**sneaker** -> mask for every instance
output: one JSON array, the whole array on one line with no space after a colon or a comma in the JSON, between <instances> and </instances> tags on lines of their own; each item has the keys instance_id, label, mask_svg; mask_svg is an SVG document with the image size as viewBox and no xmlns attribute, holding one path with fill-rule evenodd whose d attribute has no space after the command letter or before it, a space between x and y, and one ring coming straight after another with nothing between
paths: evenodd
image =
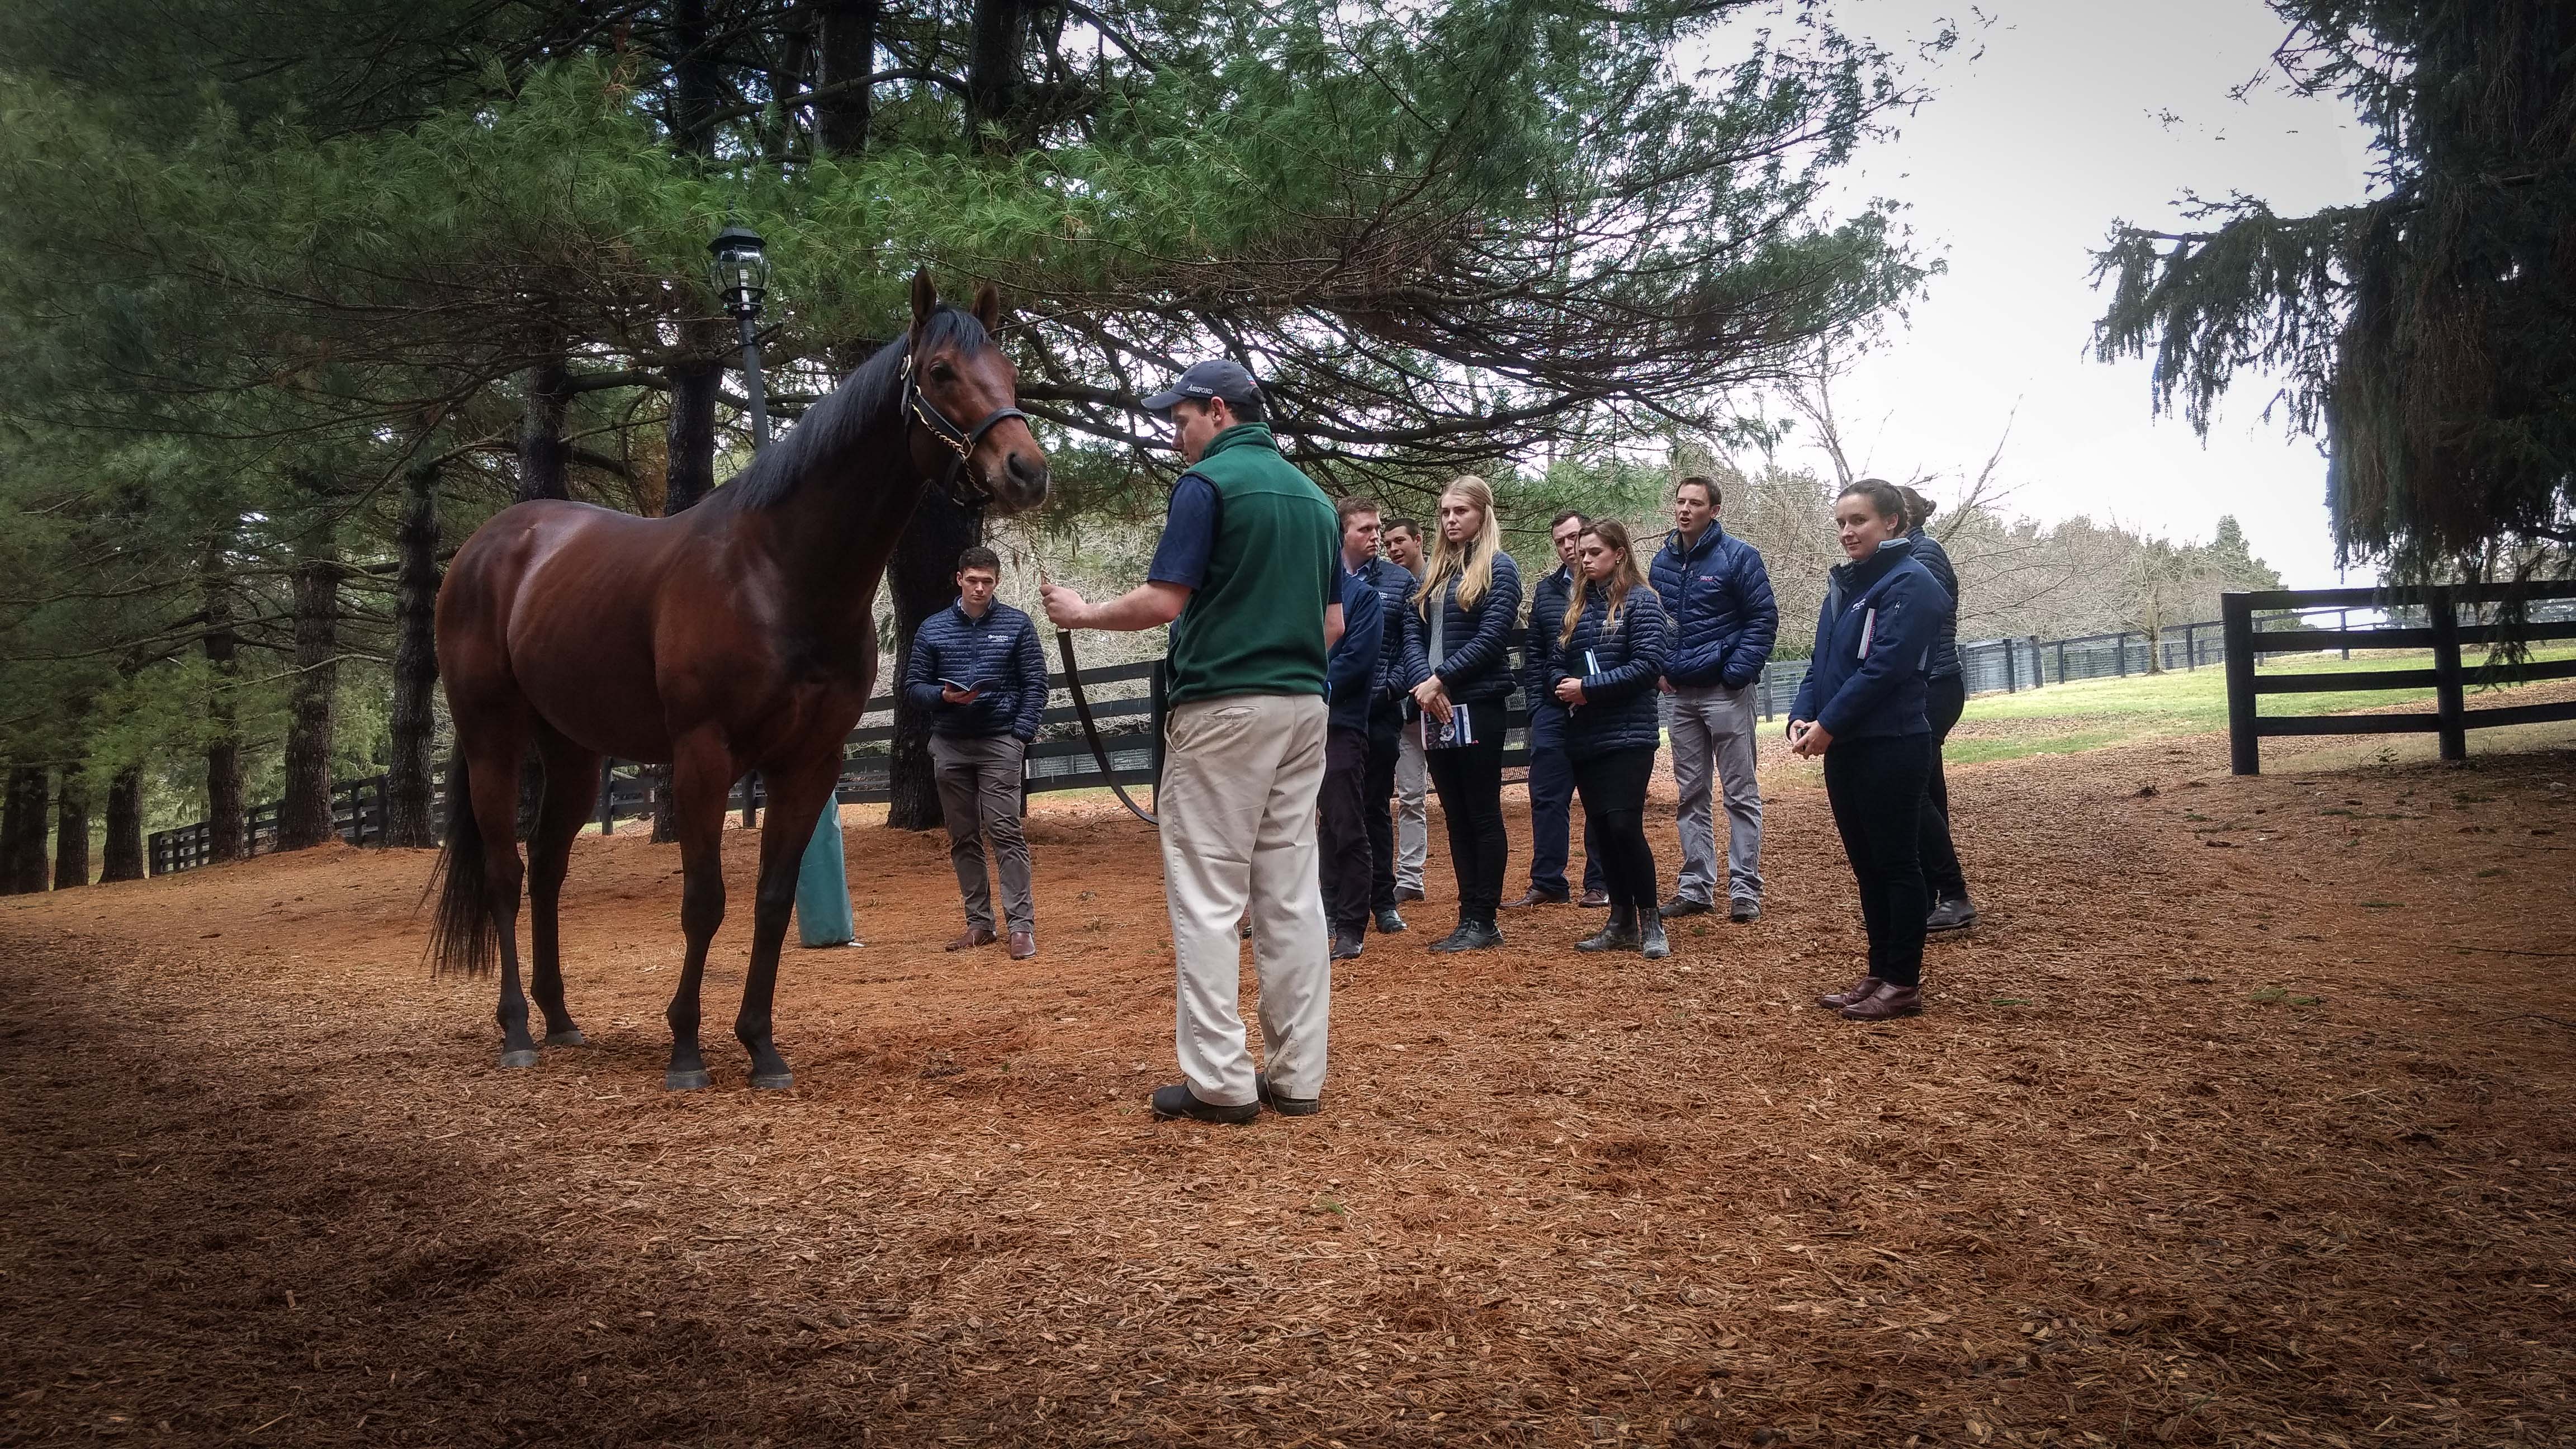
<instances>
[{"instance_id":1,"label":"sneaker","mask_svg":"<svg viewBox=\"0 0 2576 1449\"><path fill-rule=\"evenodd\" d=\"M1335 932L1329 959L1338 961L1358 958L1363 952L1362 938L1358 932L1343 933Z\"/></svg>"},{"instance_id":2,"label":"sneaker","mask_svg":"<svg viewBox=\"0 0 2576 1449\"><path fill-rule=\"evenodd\" d=\"M1149 1104L1154 1116L1165 1119L1183 1118L1212 1123L1239 1125L1252 1122L1259 1113L1259 1102L1230 1106L1211 1104L1197 1098L1185 1082L1157 1088L1150 1096Z\"/></svg>"},{"instance_id":3,"label":"sneaker","mask_svg":"<svg viewBox=\"0 0 2576 1449\"><path fill-rule=\"evenodd\" d=\"M1408 927L1396 909L1391 907L1377 909L1374 914L1374 927L1381 934L1392 934L1404 932Z\"/></svg>"},{"instance_id":4,"label":"sneaker","mask_svg":"<svg viewBox=\"0 0 2576 1449\"><path fill-rule=\"evenodd\" d=\"M1978 911L1965 895L1938 900L1927 916L1925 926L1928 935L1965 930L1974 925L1978 917Z\"/></svg>"},{"instance_id":5,"label":"sneaker","mask_svg":"<svg viewBox=\"0 0 2576 1449\"><path fill-rule=\"evenodd\" d=\"M1577 902L1578 906L1589 909L1606 908L1611 903L1605 889L1601 888L1587 889Z\"/></svg>"},{"instance_id":6,"label":"sneaker","mask_svg":"<svg viewBox=\"0 0 2576 1449\"><path fill-rule=\"evenodd\" d=\"M1882 982L1873 975L1866 975L1841 992L1823 994L1818 999L1819 1005L1826 1009L1839 1011L1869 997Z\"/></svg>"},{"instance_id":7,"label":"sneaker","mask_svg":"<svg viewBox=\"0 0 2576 1449\"><path fill-rule=\"evenodd\" d=\"M1757 898L1738 896L1731 899L1729 911L1729 921L1739 924L1748 924L1759 920L1762 915L1762 906Z\"/></svg>"},{"instance_id":8,"label":"sneaker","mask_svg":"<svg viewBox=\"0 0 2576 1449\"><path fill-rule=\"evenodd\" d=\"M1491 948L1503 944L1503 938L1498 928L1491 924L1479 922L1462 922L1452 934L1428 948L1434 952L1453 953Z\"/></svg>"},{"instance_id":9,"label":"sneaker","mask_svg":"<svg viewBox=\"0 0 2576 1449\"><path fill-rule=\"evenodd\" d=\"M1641 953L1645 959L1655 960L1667 958L1671 952L1659 912L1652 910L1641 911L1639 944Z\"/></svg>"},{"instance_id":10,"label":"sneaker","mask_svg":"<svg viewBox=\"0 0 2576 1449\"><path fill-rule=\"evenodd\" d=\"M1320 1112L1320 1099L1287 1097L1275 1093L1265 1073L1256 1073L1258 1104L1284 1116L1297 1116L1314 1115Z\"/></svg>"},{"instance_id":11,"label":"sneaker","mask_svg":"<svg viewBox=\"0 0 2576 1449\"><path fill-rule=\"evenodd\" d=\"M1660 915L1668 920L1710 913L1715 909L1712 903L1694 900L1677 895L1660 906Z\"/></svg>"},{"instance_id":12,"label":"sneaker","mask_svg":"<svg viewBox=\"0 0 2576 1449\"><path fill-rule=\"evenodd\" d=\"M1921 1010L1920 988L1901 986L1883 980L1878 982L1871 993L1843 1008L1839 1014L1845 1019L1859 1021L1885 1021L1919 1014Z\"/></svg>"}]
</instances>

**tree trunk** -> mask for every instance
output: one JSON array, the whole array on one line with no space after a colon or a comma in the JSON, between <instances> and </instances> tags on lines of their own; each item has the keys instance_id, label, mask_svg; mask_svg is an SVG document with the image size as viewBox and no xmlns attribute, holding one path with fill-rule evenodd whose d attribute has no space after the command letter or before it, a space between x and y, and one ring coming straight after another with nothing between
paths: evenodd
<instances>
[{"instance_id":1,"label":"tree trunk","mask_svg":"<svg viewBox=\"0 0 2576 1449\"><path fill-rule=\"evenodd\" d=\"M50 795L48 771L41 766L18 766L10 770L5 806L0 808L0 893L14 894L43 892L47 887L45 839L48 825L47 812Z\"/></svg>"},{"instance_id":2,"label":"tree trunk","mask_svg":"<svg viewBox=\"0 0 2576 1449\"><path fill-rule=\"evenodd\" d=\"M873 74L882 0L824 0L821 19L821 64L816 88L846 85L852 87L816 100L818 141L827 153L856 156L866 149L872 117L872 90L864 81Z\"/></svg>"},{"instance_id":3,"label":"tree trunk","mask_svg":"<svg viewBox=\"0 0 2576 1449\"><path fill-rule=\"evenodd\" d=\"M329 528L318 524L298 550L300 556L293 572L294 664L285 764L285 790L279 813L279 850L301 849L326 844L337 836L332 814L331 767L337 668L340 565Z\"/></svg>"},{"instance_id":4,"label":"tree trunk","mask_svg":"<svg viewBox=\"0 0 2576 1449\"><path fill-rule=\"evenodd\" d=\"M1040 8L1038 0L974 0L968 46L966 125L969 143L993 151L1014 153L1031 149L1036 141L1034 118L1026 114L1029 108L1025 63L1032 18ZM993 126L1002 132L998 139L985 134Z\"/></svg>"},{"instance_id":5,"label":"tree trunk","mask_svg":"<svg viewBox=\"0 0 2576 1449\"><path fill-rule=\"evenodd\" d=\"M519 476L515 500L568 499L567 452L563 432L571 394L569 372L559 359L530 368L526 376L526 403L518 446Z\"/></svg>"},{"instance_id":6,"label":"tree trunk","mask_svg":"<svg viewBox=\"0 0 2576 1449\"><path fill-rule=\"evenodd\" d=\"M723 369L720 361L673 361L668 370L671 384L666 446L665 516L684 511L713 489L716 406ZM677 841L667 766L650 766L657 787L651 839L659 844Z\"/></svg>"},{"instance_id":7,"label":"tree trunk","mask_svg":"<svg viewBox=\"0 0 2576 1449\"><path fill-rule=\"evenodd\" d=\"M207 623L202 645L214 677L207 703L209 725L206 764L207 819L209 826L209 861L222 863L242 859L246 853L246 811L234 690L238 672L238 640L231 627L234 614L226 558L231 535L228 527L209 544L201 569L201 586Z\"/></svg>"},{"instance_id":8,"label":"tree trunk","mask_svg":"<svg viewBox=\"0 0 2576 1449\"><path fill-rule=\"evenodd\" d=\"M106 812L104 857L100 883L144 879L146 874L145 842L142 827L142 781L140 768L129 767L115 775L109 790Z\"/></svg>"},{"instance_id":9,"label":"tree trunk","mask_svg":"<svg viewBox=\"0 0 2576 1449\"><path fill-rule=\"evenodd\" d=\"M66 768L57 805L58 821L53 872L53 889L58 890L87 886L90 874L90 825L87 784L79 768Z\"/></svg>"},{"instance_id":10,"label":"tree trunk","mask_svg":"<svg viewBox=\"0 0 2576 1449\"><path fill-rule=\"evenodd\" d=\"M431 818L431 763L437 666L433 615L440 578L436 560L438 468L426 462L409 470L405 513L397 535L398 565L391 717L392 757L387 770L385 845L390 848L429 848L438 844Z\"/></svg>"},{"instance_id":11,"label":"tree trunk","mask_svg":"<svg viewBox=\"0 0 2576 1449\"><path fill-rule=\"evenodd\" d=\"M924 620L956 600L955 576L960 552L982 541L982 513L961 509L939 488L926 489L889 562L888 579L895 611L896 653L890 680L898 685L908 666L913 640ZM891 744L889 827L908 830L931 830L944 824L928 749L930 713L912 704L895 686L894 732Z\"/></svg>"}]
</instances>

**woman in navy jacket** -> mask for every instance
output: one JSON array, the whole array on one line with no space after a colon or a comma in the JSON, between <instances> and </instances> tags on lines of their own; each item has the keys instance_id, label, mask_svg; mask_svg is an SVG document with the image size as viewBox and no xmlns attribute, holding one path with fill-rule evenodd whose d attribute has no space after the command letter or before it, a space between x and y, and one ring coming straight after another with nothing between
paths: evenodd
<instances>
[{"instance_id":1,"label":"woman in navy jacket","mask_svg":"<svg viewBox=\"0 0 2576 1449\"><path fill-rule=\"evenodd\" d=\"M1439 500L1439 532L1422 582L1404 613L1406 681L1424 716L1427 767L1443 805L1459 893L1459 925L1431 950L1447 952L1489 948L1503 941L1495 921L1509 855L1500 804L1506 702L1514 683L1507 650L1522 598L1517 566L1501 549L1491 490L1481 479L1466 475L1450 482ZM1465 736L1444 745L1443 735Z\"/></svg>"},{"instance_id":2,"label":"woman in navy jacket","mask_svg":"<svg viewBox=\"0 0 2576 1449\"><path fill-rule=\"evenodd\" d=\"M1794 753L1822 757L1829 799L1859 890L1869 942L1868 971L1851 988L1822 997L1820 1003L1853 1020L1885 1020L1917 1013L1928 898L1921 870L1918 830L1930 772L1931 731L1926 712L1926 664L1951 600L1912 554L1903 499L1893 485L1867 479L1844 488L1834 510L1841 546L1851 562L1833 568L1816 630L1814 656L1793 705L1787 733Z\"/></svg>"},{"instance_id":3,"label":"woman in navy jacket","mask_svg":"<svg viewBox=\"0 0 2576 1449\"><path fill-rule=\"evenodd\" d=\"M1565 744L1589 825L1597 828L1612 915L1602 931L1576 944L1585 953L1636 947L1649 959L1665 958L1670 951L1656 903L1659 878L1644 828L1645 801L1660 736L1656 685L1667 659L1667 625L1659 597L1637 568L1625 528L1614 522L1598 522L1583 533L1577 557L1585 583L1549 653L1547 693L1568 709Z\"/></svg>"}]
</instances>

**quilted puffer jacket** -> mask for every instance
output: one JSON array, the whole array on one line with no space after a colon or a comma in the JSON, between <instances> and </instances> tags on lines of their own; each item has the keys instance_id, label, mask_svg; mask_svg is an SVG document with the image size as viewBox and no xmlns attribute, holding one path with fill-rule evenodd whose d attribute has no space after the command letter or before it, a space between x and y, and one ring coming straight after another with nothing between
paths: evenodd
<instances>
[{"instance_id":1,"label":"quilted puffer jacket","mask_svg":"<svg viewBox=\"0 0 2576 1449\"><path fill-rule=\"evenodd\" d=\"M1671 532L1650 565L1650 578L1668 616L1672 633L1664 676L1677 686L1740 688L1755 681L1771 654L1777 633L1778 609L1760 552L1713 522L1695 545L1686 547L1678 530Z\"/></svg>"},{"instance_id":2,"label":"quilted puffer jacket","mask_svg":"<svg viewBox=\"0 0 2576 1449\"><path fill-rule=\"evenodd\" d=\"M1457 604L1457 579L1447 581L1434 607L1441 620L1445 657L1438 671L1451 703L1496 705L1507 699L1515 682L1508 651L1522 596L1518 567L1507 553L1494 555L1491 586L1470 611ZM1433 676L1429 659L1431 628L1410 601L1404 611L1405 641L1405 688L1412 688Z\"/></svg>"},{"instance_id":3,"label":"quilted puffer jacket","mask_svg":"<svg viewBox=\"0 0 2576 1449\"><path fill-rule=\"evenodd\" d=\"M1546 691L1552 699L1558 682L1571 676L1581 681L1586 701L1571 710L1565 728L1565 748L1577 759L1618 749L1657 746L1660 734L1656 679L1666 671L1668 626L1658 597L1650 587L1631 587L1615 625L1608 621L1608 600L1602 587L1588 585L1572 637L1552 653Z\"/></svg>"}]
</instances>

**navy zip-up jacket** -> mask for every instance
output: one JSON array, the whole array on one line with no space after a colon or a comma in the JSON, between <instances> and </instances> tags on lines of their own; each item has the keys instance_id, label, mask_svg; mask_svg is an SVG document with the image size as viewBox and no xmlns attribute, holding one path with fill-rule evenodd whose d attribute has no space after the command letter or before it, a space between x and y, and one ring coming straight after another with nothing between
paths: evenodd
<instances>
[{"instance_id":1,"label":"navy zip-up jacket","mask_svg":"<svg viewBox=\"0 0 2576 1449\"><path fill-rule=\"evenodd\" d=\"M1375 556L1362 565L1360 573L1367 578L1381 605L1381 651L1372 682L1372 698L1392 701L1403 689L1404 634L1399 617L1416 583L1413 573L1385 558ZM1349 628L1349 612L1346 607L1345 626Z\"/></svg>"},{"instance_id":2,"label":"navy zip-up jacket","mask_svg":"<svg viewBox=\"0 0 2576 1449\"><path fill-rule=\"evenodd\" d=\"M1494 554L1490 587L1471 611L1458 607L1456 577L1444 585L1436 607L1441 612L1445 659L1438 672L1451 703L1494 705L1505 701L1516 683L1509 659L1510 635L1518 617L1521 589L1517 566L1507 553ZM1411 689L1434 676L1429 661L1429 625L1410 601L1404 612L1405 688Z\"/></svg>"},{"instance_id":3,"label":"navy zip-up jacket","mask_svg":"<svg viewBox=\"0 0 2576 1449\"><path fill-rule=\"evenodd\" d=\"M1366 730L1377 676L1383 657L1382 645L1384 613L1382 601L1364 566L1362 570L1342 572L1340 600L1344 611L1344 632L1328 655L1326 677L1328 708L1328 728Z\"/></svg>"},{"instance_id":4,"label":"navy zip-up jacket","mask_svg":"<svg viewBox=\"0 0 2576 1449\"><path fill-rule=\"evenodd\" d=\"M1564 740L1567 753L1581 759L1619 749L1657 747L1661 736L1656 680L1666 672L1668 628L1658 596L1649 586L1632 587L1615 626L1607 626L1608 601L1603 589L1588 584L1572 638L1553 652L1545 690L1552 701L1557 683L1570 676L1581 680L1586 702L1568 711Z\"/></svg>"},{"instance_id":5,"label":"navy zip-up jacket","mask_svg":"<svg viewBox=\"0 0 2576 1449\"><path fill-rule=\"evenodd\" d=\"M996 599L980 620L969 619L959 602L927 618L917 631L905 675L905 691L915 703L931 711L932 733L955 738L987 738L1010 733L1024 743L1034 740L1047 700L1047 673L1042 645L1029 615ZM941 678L967 685L992 682L976 700L966 705L951 705L941 698Z\"/></svg>"},{"instance_id":6,"label":"navy zip-up jacket","mask_svg":"<svg viewBox=\"0 0 2576 1449\"><path fill-rule=\"evenodd\" d=\"M1914 555L1910 539L1885 541L1871 558L1834 567L1817 624L1815 653L1792 706L1791 719L1818 723L1838 742L1847 739L1929 734L1925 664L1950 600Z\"/></svg>"},{"instance_id":7,"label":"navy zip-up jacket","mask_svg":"<svg viewBox=\"0 0 2576 1449\"><path fill-rule=\"evenodd\" d=\"M1570 568L1561 564L1532 586L1528 627L1524 647L1524 692L1530 713L1529 738L1534 749L1560 745L1567 712L1554 698L1551 671L1564 616L1572 596L1573 580Z\"/></svg>"},{"instance_id":8,"label":"navy zip-up jacket","mask_svg":"<svg viewBox=\"0 0 2576 1449\"><path fill-rule=\"evenodd\" d=\"M1760 552L1712 521L1696 545L1686 547L1679 530L1671 531L1650 564L1649 575L1669 620L1671 635L1664 676L1675 686L1741 688L1755 681L1771 655L1778 631L1778 609Z\"/></svg>"},{"instance_id":9,"label":"navy zip-up jacket","mask_svg":"<svg viewBox=\"0 0 2576 1449\"><path fill-rule=\"evenodd\" d=\"M1961 674L1962 667L1957 651L1958 585L1954 566L1940 543L1918 527L1907 536L1914 545L1914 556L1953 602L1944 617L1932 650L1926 674L1935 679Z\"/></svg>"}]
</instances>

